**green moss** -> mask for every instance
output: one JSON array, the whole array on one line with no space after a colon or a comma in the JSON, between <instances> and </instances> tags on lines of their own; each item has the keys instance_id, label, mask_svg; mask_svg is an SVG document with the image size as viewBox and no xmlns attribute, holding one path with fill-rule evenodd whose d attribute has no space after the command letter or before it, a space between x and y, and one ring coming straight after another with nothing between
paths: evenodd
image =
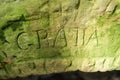
<instances>
[{"instance_id":1,"label":"green moss","mask_svg":"<svg viewBox=\"0 0 120 80\"><path fill-rule=\"evenodd\" d=\"M109 32L110 32L109 36L110 44L111 42L110 47L112 51L112 53L115 53L119 50L120 46L117 44L120 44L120 24L115 24L117 25L113 25L110 29Z\"/></svg>"},{"instance_id":2,"label":"green moss","mask_svg":"<svg viewBox=\"0 0 120 80\"><path fill-rule=\"evenodd\" d=\"M40 16L40 24L42 28L46 29L50 27L50 16L49 12L45 12L47 13L42 13Z\"/></svg>"},{"instance_id":3,"label":"green moss","mask_svg":"<svg viewBox=\"0 0 120 80\"><path fill-rule=\"evenodd\" d=\"M120 29L119 18L115 21L116 17L119 16L119 3L116 9L116 11L112 14L106 14L106 12L100 13L100 16L97 12L93 15L91 11L93 10L94 0L80 0L80 2L77 0L43 0L21 0L23 1L13 2L7 3L0 5L0 21L1 19L0 28L0 51L4 51L5 51L8 56L12 57L12 59L13 63L4 65L7 71L12 73L11 69L15 69L12 75L24 75L32 73L40 72L41 73L46 72L46 71L45 67L50 68L49 72L52 71L51 67L56 69L56 72L58 68L58 71L63 70L62 67L64 67L68 68L73 65L75 66L70 68L72 69L81 69L81 66L85 65L91 65L93 66L98 63L94 63L94 59L92 58L100 59L100 61L104 60L104 57L110 57L114 58L115 56L119 55L120 49L119 51L120 45L119 47L120 42L119 37L120 39ZM37 67L39 71L35 71L35 65L37 65L42 65ZM21 34L18 41L18 35L22 32L26 32L26 34ZM1 61L3 61L4 57L1 57L4 55L0 55L0 62ZM1 74L2 70L0 70L0 76L5 74L9 76L7 73ZM34 31L36 30L40 30L38 34ZM22 48L18 47L17 41L19 42L19 46L23 47ZM8 43L2 44L6 41L10 42ZM58 64L62 66L60 67L55 65ZM89 69L92 66L88 66ZM39 62L36 64L36 60L37 61ZM0 52L0 54L4 53ZM61 28L62 25L62 30ZM82 44L85 43L84 45ZM27 48L26 50L24 49ZM65 59L66 61L63 60ZM83 61L86 60L85 62ZM73 63L71 62L74 61Z\"/></svg>"},{"instance_id":4,"label":"green moss","mask_svg":"<svg viewBox=\"0 0 120 80\"><path fill-rule=\"evenodd\" d=\"M20 6L18 2L18 4L12 3L10 4L0 5L1 10L0 13L1 18L0 19L1 20L0 27L0 34L1 32L0 36L0 40L4 42L5 42L6 38L4 34L5 34L4 31L8 28L12 28L13 30L13 31L20 27L22 27L22 22L24 18L25 20L24 16L26 15L26 12L24 8L22 8L21 4Z\"/></svg>"}]
</instances>

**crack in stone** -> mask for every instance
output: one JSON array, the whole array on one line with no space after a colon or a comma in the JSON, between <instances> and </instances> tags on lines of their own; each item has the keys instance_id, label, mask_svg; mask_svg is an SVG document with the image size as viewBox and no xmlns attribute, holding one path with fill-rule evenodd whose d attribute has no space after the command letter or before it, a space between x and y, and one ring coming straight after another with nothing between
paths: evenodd
<instances>
[{"instance_id":1,"label":"crack in stone","mask_svg":"<svg viewBox=\"0 0 120 80\"><path fill-rule=\"evenodd\" d=\"M22 70L20 69L18 69L20 75L22 72Z\"/></svg>"},{"instance_id":2,"label":"crack in stone","mask_svg":"<svg viewBox=\"0 0 120 80\"><path fill-rule=\"evenodd\" d=\"M95 35L97 42L97 47L99 43L98 33L98 30L96 28L95 31Z\"/></svg>"},{"instance_id":3,"label":"crack in stone","mask_svg":"<svg viewBox=\"0 0 120 80\"><path fill-rule=\"evenodd\" d=\"M104 59L103 62L103 67L104 69L104 65L106 61L106 59Z\"/></svg>"},{"instance_id":4,"label":"crack in stone","mask_svg":"<svg viewBox=\"0 0 120 80\"><path fill-rule=\"evenodd\" d=\"M8 57L6 52L2 51L2 52L6 58L7 57Z\"/></svg>"},{"instance_id":5,"label":"crack in stone","mask_svg":"<svg viewBox=\"0 0 120 80\"><path fill-rule=\"evenodd\" d=\"M72 66L73 63L71 59L69 65L65 67L64 71L67 71L68 68Z\"/></svg>"},{"instance_id":6,"label":"crack in stone","mask_svg":"<svg viewBox=\"0 0 120 80\"><path fill-rule=\"evenodd\" d=\"M45 5L49 3L49 0L46 1L39 6L39 8L41 8Z\"/></svg>"},{"instance_id":7,"label":"crack in stone","mask_svg":"<svg viewBox=\"0 0 120 80\"><path fill-rule=\"evenodd\" d=\"M47 75L46 63L46 58L43 63L43 68Z\"/></svg>"},{"instance_id":8,"label":"crack in stone","mask_svg":"<svg viewBox=\"0 0 120 80\"><path fill-rule=\"evenodd\" d=\"M110 4L113 0L110 0L106 6L105 10L102 12L105 12Z\"/></svg>"},{"instance_id":9,"label":"crack in stone","mask_svg":"<svg viewBox=\"0 0 120 80\"><path fill-rule=\"evenodd\" d=\"M6 37L4 35L4 31L0 29L0 39L2 42L2 44L6 43L10 44L10 42L6 40Z\"/></svg>"},{"instance_id":10,"label":"crack in stone","mask_svg":"<svg viewBox=\"0 0 120 80\"><path fill-rule=\"evenodd\" d=\"M5 25L3 25L1 29L4 30L8 28L9 27L11 27L13 30L14 31L19 27L13 26L15 27L10 26L15 24L15 22L24 21L25 21L25 19L24 15L20 15L22 16L17 20L13 20L7 21ZM16 24L21 26L22 24L23 23L18 23Z\"/></svg>"},{"instance_id":11,"label":"crack in stone","mask_svg":"<svg viewBox=\"0 0 120 80\"><path fill-rule=\"evenodd\" d=\"M75 7L77 9L79 9L81 1L82 0L78 0L78 2Z\"/></svg>"},{"instance_id":12,"label":"crack in stone","mask_svg":"<svg viewBox=\"0 0 120 80\"><path fill-rule=\"evenodd\" d=\"M117 4L114 8L114 9L111 14L114 14L118 6Z\"/></svg>"}]
</instances>

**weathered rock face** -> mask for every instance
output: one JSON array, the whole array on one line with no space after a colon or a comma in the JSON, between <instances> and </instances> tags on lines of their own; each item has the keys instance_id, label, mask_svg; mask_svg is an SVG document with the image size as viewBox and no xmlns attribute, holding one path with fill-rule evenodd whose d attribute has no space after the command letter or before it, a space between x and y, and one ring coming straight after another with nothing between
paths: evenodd
<instances>
[{"instance_id":1,"label":"weathered rock face","mask_svg":"<svg viewBox=\"0 0 120 80\"><path fill-rule=\"evenodd\" d=\"M67 71L80 69L79 70L88 72L99 71L116 70L120 70L120 55L119 57L120 51L120 30L120 1L114 0L0 0L0 57L0 78L7 78L19 76L24 76L32 74L46 74L50 73Z\"/></svg>"}]
</instances>

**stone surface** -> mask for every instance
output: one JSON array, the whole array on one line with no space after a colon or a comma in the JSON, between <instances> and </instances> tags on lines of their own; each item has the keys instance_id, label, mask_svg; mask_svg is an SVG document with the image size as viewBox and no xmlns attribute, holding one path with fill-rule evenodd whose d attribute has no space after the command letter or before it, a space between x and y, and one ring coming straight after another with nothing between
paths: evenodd
<instances>
[{"instance_id":1,"label":"stone surface","mask_svg":"<svg viewBox=\"0 0 120 80\"><path fill-rule=\"evenodd\" d=\"M120 27L120 0L0 0L0 57L0 79L13 77L20 76L26 76L32 74L45 74L62 72L80 69L79 70L83 71L88 72L100 71L115 70L120 70L120 55L119 57L120 51Z\"/></svg>"}]
</instances>

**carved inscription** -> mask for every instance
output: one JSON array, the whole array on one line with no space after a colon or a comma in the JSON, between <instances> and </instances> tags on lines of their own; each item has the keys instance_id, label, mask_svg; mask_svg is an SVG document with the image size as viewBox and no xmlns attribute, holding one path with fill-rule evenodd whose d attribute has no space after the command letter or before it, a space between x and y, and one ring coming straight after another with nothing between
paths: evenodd
<instances>
[{"instance_id":1,"label":"carved inscription","mask_svg":"<svg viewBox=\"0 0 120 80\"><path fill-rule=\"evenodd\" d=\"M58 46L62 47L66 47L67 45L67 41L65 31L63 28L59 30L58 31L54 41L53 47L58 47L56 46L60 47ZM59 42L60 44L58 44ZM60 42L61 42L62 43L60 43Z\"/></svg>"},{"instance_id":2,"label":"carved inscription","mask_svg":"<svg viewBox=\"0 0 120 80\"><path fill-rule=\"evenodd\" d=\"M87 41L86 40L86 45L89 43L93 36L95 36L96 43L98 46L98 41L99 43L98 38L97 30L95 29L93 33L91 33ZM84 35L85 37L85 33L84 31ZM85 44L85 41L84 42Z\"/></svg>"},{"instance_id":3,"label":"carved inscription","mask_svg":"<svg viewBox=\"0 0 120 80\"><path fill-rule=\"evenodd\" d=\"M85 33L86 29L83 29L83 34L82 38L83 40L82 45L86 44L85 43Z\"/></svg>"},{"instance_id":4,"label":"carved inscription","mask_svg":"<svg viewBox=\"0 0 120 80\"><path fill-rule=\"evenodd\" d=\"M41 30L37 30L33 31L36 32L38 44L38 49L42 48L41 47L41 45L42 41L40 40L46 39L48 35L47 31L42 29ZM49 46L48 40L47 43Z\"/></svg>"},{"instance_id":5,"label":"carved inscription","mask_svg":"<svg viewBox=\"0 0 120 80\"><path fill-rule=\"evenodd\" d=\"M75 34L71 35L75 37L67 37L66 33L64 28L60 28L59 30L55 30L57 31L55 35L53 36L55 37L52 37L53 48L57 47L59 48L68 47L66 46L70 43L69 42L68 40L72 38L76 38L73 40L74 46L83 46L88 44L94 35L95 38L93 39L96 39L96 43L98 46L98 34L97 29L93 30L94 31L90 34L89 35L87 39L86 36L86 29L78 29L80 28L71 29L75 32L73 33ZM17 45L19 49L23 50L27 50L28 49L30 45L37 45L36 49L47 48L45 47L50 47L49 44L51 44L48 38L51 38L51 36L47 35L52 33L49 33L49 31L42 29L38 30L31 31L31 32L36 34L33 35L37 36L36 38L37 44L32 44L28 42L27 43L21 40L23 37L24 39L24 35L27 35L27 32L21 32L17 35L16 42ZM80 45L79 43L78 45L80 38L82 42L81 42L82 44ZM79 34L79 30L83 31L82 32L82 34ZM32 39L32 36L28 36L31 37ZM78 37L81 36L81 38ZM22 45L24 44L25 46ZM72 34L71 32L70 34Z\"/></svg>"},{"instance_id":6,"label":"carved inscription","mask_svg":"<svg viewBox=\"0 0 120 80\"><path fill-rule=\"evenodd\" d=\"M34 31L36 32L38 41L38 48L41 48L40 38L39 34L39 30Z\"/></svg>"},{"instance_id":7,"label":"carved inscription","mask_svg":"<svg viewBox=\"0 0 120 80\"><path fill-rule=\"evenodd\" d=\"M19 49L23 50L27 50L28 48L29 47L24 48L20 46L22 45L18 42L20 42L19 38L20 39L22 35L27 34L26 32L20 32L17 36L16 42ZM23 43L21 44L25 44L27 43Z\"/></svg>"}]
</instances>

